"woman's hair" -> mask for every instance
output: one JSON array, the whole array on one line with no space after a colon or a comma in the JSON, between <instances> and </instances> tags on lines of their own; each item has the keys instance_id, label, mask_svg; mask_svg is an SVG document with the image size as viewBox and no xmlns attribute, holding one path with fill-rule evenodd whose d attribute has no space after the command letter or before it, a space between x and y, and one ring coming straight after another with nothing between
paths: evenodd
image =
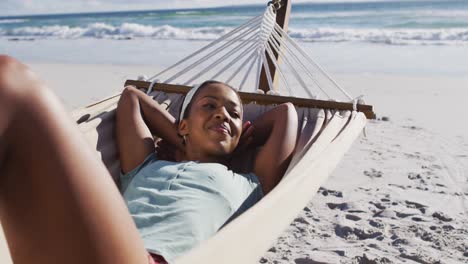
<instances>
[{"instance_id":1,"label":"woman's hair","mask_svg":"<svg viewBox=\"0 0 468 264\"><path fill-rule=\"evenodd\" d=\"M198 88L194 95L193 95L192 99L188 104L184 113L182 117L182 119L185 119L189 117L193 100L202 89L212 84L220 84L225 86L228 87L235 92L238 98L240 103L242 104L242 101L236 89L229 85L225 83L218 81L213 80L210 80L203 82ZM180 111L182 111L182 104L181 107ZM180 122L180 120L177 121Z\"/></svg>"}]
</instances>

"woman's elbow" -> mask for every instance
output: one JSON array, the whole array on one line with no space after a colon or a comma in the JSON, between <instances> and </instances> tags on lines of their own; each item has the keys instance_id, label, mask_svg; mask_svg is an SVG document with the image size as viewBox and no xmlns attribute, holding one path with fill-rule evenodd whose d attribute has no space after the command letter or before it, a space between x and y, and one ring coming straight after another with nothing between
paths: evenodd
<instances>
[{"instance_id":1,"label":"woman's elbow","mask_svg":"<svg viewBox=\"0 0 468 264\"><path fill-rule=\"evenodd\" d=\"M287 126L290 127L296 127L297 129L298 123L298 118L296 109L294 105L290 102L287 102L280 105L279 106L280 110L280 114L286 123Z\"/></svg>"},{"instance_id":2,"label":"woman's elbow","mask_svg":"<svg viewBox=\"0 0 468 264\"><path fill-rule=\"evenodd\" d=\"M287 102L277 106L278 111L275 115L275 125L278 135L282 140L283 144L285 144L289 147L286 147L288 152L292 151L294 149L298 134L298 115L294 104Z\"/></svg>"}]
</instances>

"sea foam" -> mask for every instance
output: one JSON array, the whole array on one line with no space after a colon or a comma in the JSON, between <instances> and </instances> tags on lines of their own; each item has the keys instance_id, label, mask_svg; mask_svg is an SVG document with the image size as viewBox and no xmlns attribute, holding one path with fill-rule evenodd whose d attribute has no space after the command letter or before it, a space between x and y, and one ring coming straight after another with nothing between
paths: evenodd
<instances>
[{"instance_id":1,"label":"sea foam","mask_svg":"<svg viewBox=\"0 0 468 264\"><path fill-rule=\"evenodd\" d=\"M8 24L21 23L26 22L29 20L25 19L0 19L0 24Z\"/></svg>"},{"instance_id":2,"label":"sea foam","mask_svg":"<svg viewBox=\"0 0 468 264\"><path fill-rule=\"evenodd\" d=\"M234 28L230 27L206 27L188 28L176 27L168 25L156 26L145 25L136 23L122 23L119 27L104 23L93 23L83 27L74 27L62 25L58 25L35 27L19 27L11 29L0 29L0 37L17 38L56 38L65 39L88 38L122 39L141 38L187 40L213 40L227 33ZM376 29L346 28L320 27L307 29L299 28L289 28L289 35L299 41L314 42L360 42L377 43L393 45L468 45L468 28L433 29Z\"/></svg>"}]
</instances>

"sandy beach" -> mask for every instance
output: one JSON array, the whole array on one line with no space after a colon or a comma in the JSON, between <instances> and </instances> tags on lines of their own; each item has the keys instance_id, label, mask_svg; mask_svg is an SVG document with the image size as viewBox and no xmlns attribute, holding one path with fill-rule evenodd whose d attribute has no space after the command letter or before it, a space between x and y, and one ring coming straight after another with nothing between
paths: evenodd
<instances>
[{"instance_id":1,"label":"sandy beach","mask_svg":"<svg viewBox=\"0 0 468 264\"><path fill-rule=\"evenodd\" d=\"M354 95L365 94L366 102L374 105L378 120L370 120L364 133L355 143L329 178L310 202L259 261L263 263L463 263L468 262L468 226L466 222L468 214L467 200L468 192L468 139L465 132L468 127L462 108L468 95L468 77L459 76L362 73L358 74L334 74L335 79ZM119 92L125 79L156 72L159 68L154 66L40 63L35 62L27 64L43 78L62 100L70 111Z\"/></svg>"}]
</instances>

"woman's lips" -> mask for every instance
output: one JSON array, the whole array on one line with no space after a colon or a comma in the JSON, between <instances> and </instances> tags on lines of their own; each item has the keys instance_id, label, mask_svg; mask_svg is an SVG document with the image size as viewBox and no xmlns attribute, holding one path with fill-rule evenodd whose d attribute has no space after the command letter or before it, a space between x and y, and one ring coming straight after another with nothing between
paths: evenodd
<instances>
[{"instance_id":1,"label":"woman's lips","mask_svg":"<svg viewBox=\"0 0 468 264\"><path fill-rule=\"evenodd\" d=\"M210 130L213 130L219 133L226 134L226 135L230 135L230 133L228 129L223 126L215 126L210 128L212 129Z\"/></svg>"}]
</instances>

